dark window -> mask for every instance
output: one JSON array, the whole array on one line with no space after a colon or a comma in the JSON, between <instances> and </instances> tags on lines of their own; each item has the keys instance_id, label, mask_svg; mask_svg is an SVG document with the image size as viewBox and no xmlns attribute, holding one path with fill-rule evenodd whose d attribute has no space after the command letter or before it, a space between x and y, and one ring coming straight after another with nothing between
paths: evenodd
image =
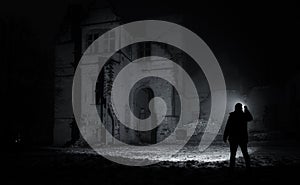
<instances>
[{"instance_id":1,"label":"dark window","mask_svg":"<svg viewBox=\"0 0 300 185\"><path fill-rule=\"evenodd\" d=\"M149 56L151 56L151 43L149 42L144 42L146 43L142 43L138 45L138 58Z\"/></svg>"}]
</instances>

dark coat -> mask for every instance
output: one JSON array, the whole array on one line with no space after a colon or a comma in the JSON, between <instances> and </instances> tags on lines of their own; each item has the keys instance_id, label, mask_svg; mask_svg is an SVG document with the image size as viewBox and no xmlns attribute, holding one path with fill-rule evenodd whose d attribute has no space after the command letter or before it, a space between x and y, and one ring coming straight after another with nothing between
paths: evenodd
<instances>
[{"instance_id":1,"label":"dark coat","mask_svg":"<svg viewBox=\"0 0 300 185\"><path fill-rule=\"evenodd\" d=\"M242 112L235 111L230 113L225 129L224 133L223 138L224 141L229 140L229 142L242 143L247 143L248 141L248 135L247 122L254 120L250 112L246 109L245 112L241 111Z\"/></svg>"}]
</instances>

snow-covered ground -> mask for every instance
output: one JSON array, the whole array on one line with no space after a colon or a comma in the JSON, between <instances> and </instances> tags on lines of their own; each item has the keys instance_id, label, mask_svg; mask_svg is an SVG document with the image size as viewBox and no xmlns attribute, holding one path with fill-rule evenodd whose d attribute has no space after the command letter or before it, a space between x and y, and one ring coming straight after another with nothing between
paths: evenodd
<instances>
[{"instance_id":1,"label":"snow-covered ground","mask_svg":"<svg viewBox=\"0 0 300 185\"><path fill-rule=\"evenodd\" d=\"M4 184L93 184L147 184L151 185L156 184L222 184L282 184L293 184L296 179L297 182L300 168L300 153L299 146L296 142L292 144L284 143L271 143L261 142L259 143L250 143L249 151L251 158L253 168L253 172L250 177L245 173L244 166L244 161L239 151L238 155L236 172L234 176L228 176L229 152L229 146L222 143L210 146L205 152L201 152L193 147L186 148L182 150L176 155L169 156L169 151L175 146L154 147L144 150L138 150L130 147L124 148L115 146L113 147L101 147L101 151L103 155L107 155L126 158L129 160L159 160L158 164L142 167L136 167L120 165L109 161L99 155L90 148L55 148L51 147L43 148L24 148L17 152L8 150L2 153L4 161L2 164Z\"/></svg>"},{"instance_id":2,"label":"snow-covered ground","mask_svg":"<svg viewBox=\"0 0 300 185\"><path fill-rule=\"evenodd\" d=\"M186 147L176 154L174 156L172 153L174 146L172 145L168 145L161 147L148 147L147 149L128 146L129 147L119 146L103 146L96 150L97 152L89 148L67 148L61 149L61 152L72 154L89 154L96 155L100 154L103 156L117 157L130 160L148 160L152 161L161 162L157 165L169 166L176 165L176 166L181 165L188 161L193 161L194 167L201 166L205 164L209 165L211 167L221 167L225 165L220 165L220 163L227 164L229 159L230 152L229 150L229 146L225 144L211 145L208 149L201 153L197 147ZM300 150L299 150L293 146L280 146L257 143L253 145L248 147L248 151L251 157L252 167L269 166L273 166L279 164L283 164L287 165L295 163L300 162ZM241 151L238 148L237 157L237 166L243 166L244 161L243 160Z\"/></svg>"}]
</instances>

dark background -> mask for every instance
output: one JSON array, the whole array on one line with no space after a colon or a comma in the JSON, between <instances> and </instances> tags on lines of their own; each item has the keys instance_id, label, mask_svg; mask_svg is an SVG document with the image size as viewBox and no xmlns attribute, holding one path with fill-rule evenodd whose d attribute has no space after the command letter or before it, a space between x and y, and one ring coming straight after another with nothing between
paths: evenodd
<instances>
[{"instance_id":1,"label":"dark background","mask_svg":"<svg viewBox=\"0 0 300 185\"><path fill-rule=\"evenodd\" d=\"M185 26L198 34L210 47L217 57L221 57L221 53L225 50L232 60L232 64L236 66L241 70L248 82L258 85L269 85L279 87L283 87L292 76L300 73L298 54L299 42L299 7L294 3L286 1L282 2L261 2L194 1L160 1L156 0L134 1L108 0L112 7L116 9L119 15L129 20L141 20L145 17L174 13L184 14L187 19ZM0 9L1 85L1 113L1 150L16 152L22 155L13 143L21 129L24 134L24 145L28 148L36 146L51 146L53 137L54 115L54 56L55 42L70 6L77 5L86 9L92 0L85 1L81 0L73 1L69 0L35 1L6 1L1 3ZM289 129L298 131L299 126ZM201 20L200 26L195 20ZM187 171L180 171L181 176ZM221 64L221 67L226 67L226 64ZM147 172L153 173L149 168Z\"/></svg>"}]
</instances>

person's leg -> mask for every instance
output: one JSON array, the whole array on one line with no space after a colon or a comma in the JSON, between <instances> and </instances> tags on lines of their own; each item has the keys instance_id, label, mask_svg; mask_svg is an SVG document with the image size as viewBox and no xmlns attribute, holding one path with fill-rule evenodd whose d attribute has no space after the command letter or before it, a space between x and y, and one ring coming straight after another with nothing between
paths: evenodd
<instances>
[{"instance_id":1,"label":"person's leg","mask_svg":"<svg viewBox=\"0 0 300 185\"><path fill-rule=\"evenodd\" d=\"M246 168L249 169L250 167L250 157L248 153L247 147L247 143L241 143L239 144L244 158L246 164Z\"/></svg>"},{"instance_id":2,"label":"person's leg","mask_svg":"<svg viewBox=\"0 0 300 185\"><path fill-rule=\"evenodd\" d=\"M230 142L229 145L230 143L230 167L231 169L235 167L235 159L238 146L238 144L234 142Z\"/></svg>"}]
</instances>

